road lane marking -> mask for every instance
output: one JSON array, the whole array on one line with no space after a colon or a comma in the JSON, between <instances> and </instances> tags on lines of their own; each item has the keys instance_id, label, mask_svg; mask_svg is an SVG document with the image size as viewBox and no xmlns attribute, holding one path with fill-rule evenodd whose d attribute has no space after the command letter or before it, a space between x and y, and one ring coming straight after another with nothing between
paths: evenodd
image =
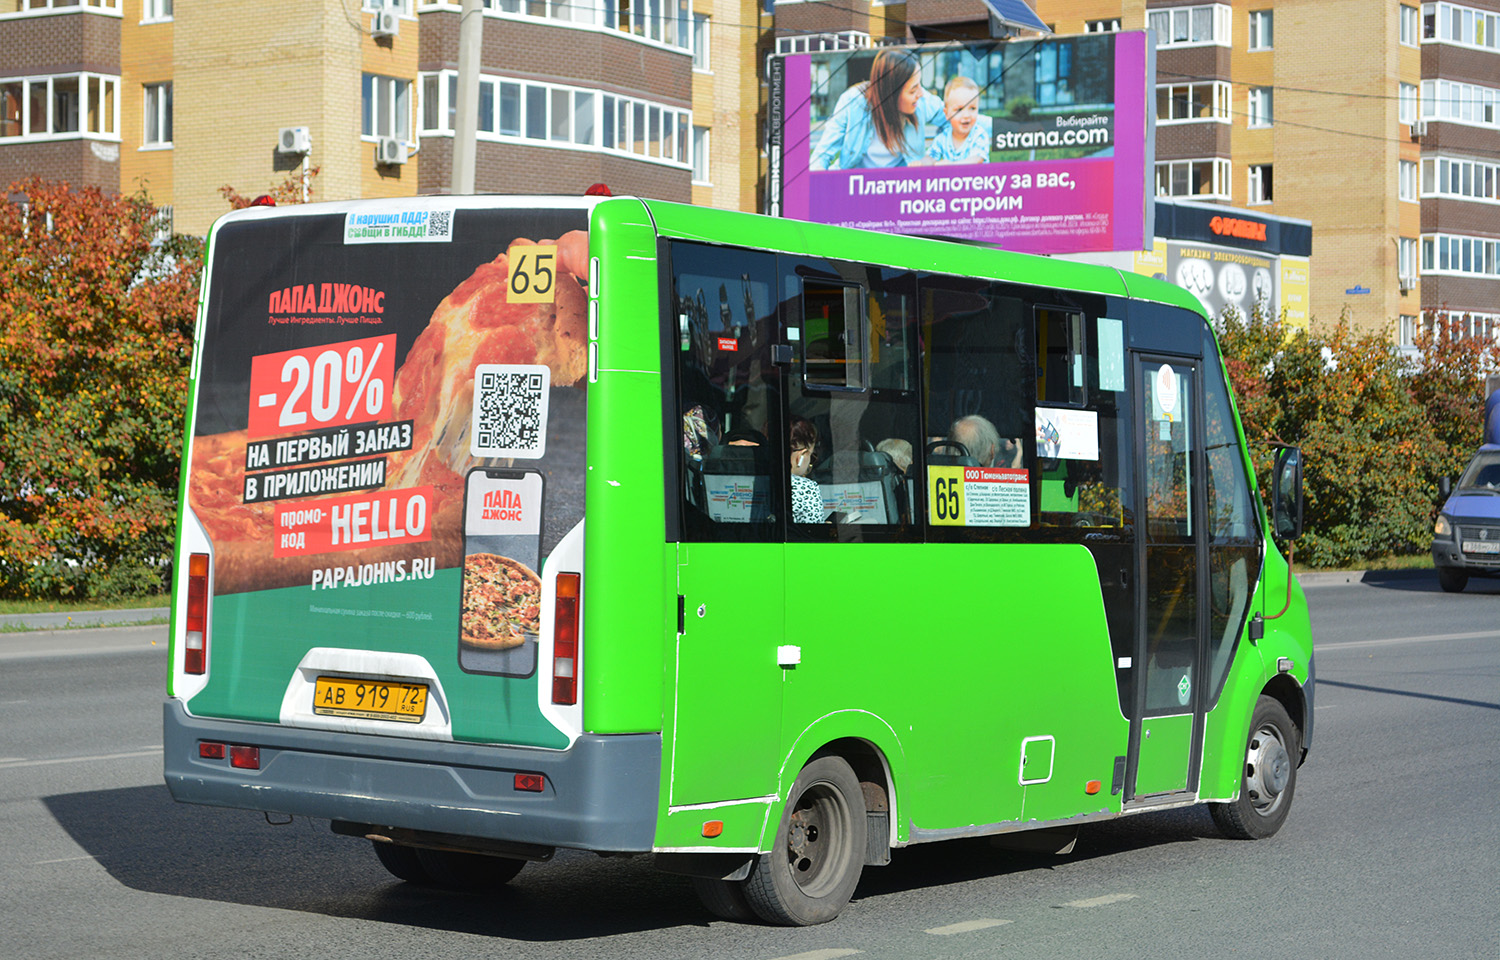
<instances>
[{"instance_id":1,"label":"road lane marking","mask_svg":"<svg viewBox=\"0 0 1500 960\"><path fill-rule=\"evenodd\" d=\"M108 760L135 758L162 754L162 747L110 754L60 758L0 760L0 769L4 769Z\"/></svg>"},{"instance_id":2,"label":"road lane marking","mask_svg":"<svg viewBox=\"0 0 1500 960\"><path fill-rule=\"evenodd\" d=\"M82 861L91 861L97 859L90 855L81 855L72 857L38 861L32 864L36 866Z\"/></svg>"},{"instance_id":3,"label":"road lane marking","mask_svg":"<svg viewBox=\"0 0 1500 960\"><path fill-rule=\"evenodd\" d=\"M1103 895L1099 897L1069 902L1061 905L1068 908L1089 909L1135 899L1137 895L1125 893Z\"/></svg>"},{"instance_id":4,"label":"road lane marking","mask_svg":"<svg viewBox=\"0 0 1500 960\"><path fill-rule=\"evenodd\" d=\"M1412 636L1329 643L1315 643L1314 648L1315 652L1331 651L1383 646L1411 643L1423 643L1464 640L1500 638L1500 632L1491 630L1475 632Z\"/></svg>"},{"instance_id":5,"label":"road lane marking","mask_svg":"<svg viewBox=\"0 0 1500 960\"><path fill-rule=\"evenodd\" d=\"M925 930L924 933L941 936L946 936L976 931L1010 923L1014 921L999 919L990 919L986 918L967 921Z\"/></svg>"},{"instance_id":6,"label":"road lane marking","mask_svg":"<svg viewBox=\"0 0 1500 960\"><path fill-rule=\"evenodd\" d=\"M832 960L836 958L854 955L863 952L857 949L847 948L828 948L775 958L775 960Z\"/></svg>"}]
</instances>

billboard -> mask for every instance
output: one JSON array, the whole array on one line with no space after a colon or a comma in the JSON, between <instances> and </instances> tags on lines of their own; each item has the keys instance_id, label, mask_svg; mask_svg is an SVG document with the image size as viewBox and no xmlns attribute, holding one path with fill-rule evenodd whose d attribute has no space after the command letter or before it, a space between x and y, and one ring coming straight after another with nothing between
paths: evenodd
<instances>
[{"instance_id":1,"label":"billboard","mask_svg":"<svg viewBox=\"0 0 1500 960\"><path fill-rule=\"evenodd\" d=\"M1150 249L1154 193L1147 188L1154 157L1154 114L1148 111L1147 80L1154 76L1154 48L1143 31L1029 40L914 46L787 55L771 61L770 214L891 232L972 240L1018 251L1047 254Z\"/></svg>"}]
</instances>

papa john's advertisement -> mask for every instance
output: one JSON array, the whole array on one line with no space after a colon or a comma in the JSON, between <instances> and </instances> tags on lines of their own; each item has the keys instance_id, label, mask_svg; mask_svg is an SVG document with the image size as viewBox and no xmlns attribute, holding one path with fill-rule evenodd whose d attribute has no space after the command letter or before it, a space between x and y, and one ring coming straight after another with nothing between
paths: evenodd
<instances>
[{"instance_id":1,"label":"papa john's advertisement","mask_svg":"<svg viewBox=\"0 0 1500 960\"><path fill-rule=\"evenodd\" d=\"M1014 251L1047 254L1147 248L1152 234L1153 117L1148 114L1147 84L1154 73L1154 52L1144 31L1031 40L799 54L772 58L770 213L811 221L890 232L980 241Z\"/></svg>"}]
</instances>

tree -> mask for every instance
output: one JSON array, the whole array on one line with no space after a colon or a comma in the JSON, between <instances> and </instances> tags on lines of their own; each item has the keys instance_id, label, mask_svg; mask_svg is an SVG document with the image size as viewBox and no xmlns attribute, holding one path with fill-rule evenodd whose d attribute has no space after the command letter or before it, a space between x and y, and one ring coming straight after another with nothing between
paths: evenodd
<instances>
[{"instance_id":1,"label":"tree","mask_svg":"<svg viewBox=\"0 0 1500 960\"><path fill-rule=\"evenodd\" d=\"M158 210L142 196L120 196L33 178L10 185L11 202L0 204L0 594L12 596L106 596L152 592L164 586L175 530L177 482L202 245L190 238L159 236Z\"/></svg>"},{"instance_id":2,"label":"tree","mask_svg":"<svg viewBox=\"0 0 1500 960\"><path fill-rule=\"evenodd\" d=\"M252 197L241 194L231 185L224 185L219 188L220 193L233 209L241 209L253 205L262 198L268 198L279 206L311 201L314 190L313 182L320 171L320 166L310 166L306 172L307 197L303 197L304 179L300 170L288 174L280 183L275 185L266 193Z\"/></svg>"}]
</instances>

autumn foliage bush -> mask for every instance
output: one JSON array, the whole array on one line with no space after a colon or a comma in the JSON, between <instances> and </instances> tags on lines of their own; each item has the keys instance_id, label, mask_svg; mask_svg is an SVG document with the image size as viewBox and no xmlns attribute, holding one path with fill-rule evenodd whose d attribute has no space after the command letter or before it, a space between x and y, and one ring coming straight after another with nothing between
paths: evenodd
<instances>
[{"instance_id":1,"label":"autumn foliage bush","mask_svg":"<svg viewBox=\"0 0 1500 960\"><path fill-rule=\"evenodd\" d=\"M1310 333L1290 333L1280 322L1260 314L1245 317L1228 314L1215 325L1263 491L1268 488L1275 444L1297 444L1305 453L1306 528L1296 547L1298 559L1312 566L1346 566L1387 555L1414 554L1429 550L1433 518L1439 506L1438 478L1457 475L1482 439L1483 371L1494 368L1497 358L1492 344L1457 337L1452 326L1434 317L1417 344L1420 360L1403 354L1383 332L1356 331L1344 318L1332 325L1314 324Z\"/></svg>"},{"instance_id":2,"label":"autumn foliage bush","mask_svg":"<svg viewBox=\"0 0 1500 960\"><path fill-rule=\"evenodd\" d=\"M33 179L10 184L8 202L0 202L0 595L11 597L104 597L150 593L164 588L175 530L178 473L201 250L191 237L159 238L157 209L145 199Z\"/></svg>"}]
</instances>

